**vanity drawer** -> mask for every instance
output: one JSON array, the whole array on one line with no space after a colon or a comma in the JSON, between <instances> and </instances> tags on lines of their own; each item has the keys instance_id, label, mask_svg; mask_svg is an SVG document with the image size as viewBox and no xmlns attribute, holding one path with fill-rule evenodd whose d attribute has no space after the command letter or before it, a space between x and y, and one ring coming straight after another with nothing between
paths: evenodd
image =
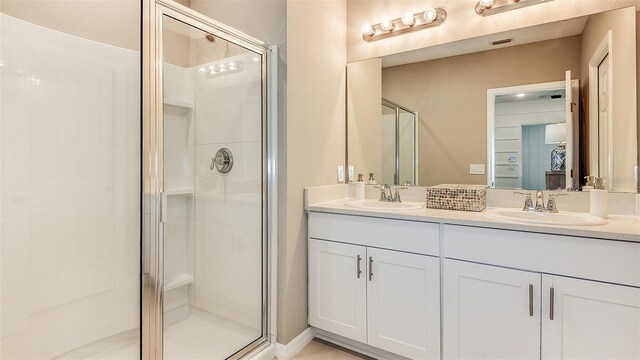
<instances>
[{"instance_id":1,"label":"vanity drawer","mask_svg":"<svg viewBox=\"0 0 640 360\"><path fill-rule=\"evenodd\" d=\"M439 224L409 221L394 220L357 216L330 214L325 213L309 212L309 237L317 239L335 241L354 244L435 256L439 256Z\"/></svg>"},{"instance_id":2,"label":"vanity drawer","mask_svg":"<svg viewBox=\"0 0 640 360\"><path fill-rule=\"evenodd\" d=\"M443 253L445 257L526 270L595 280L640 287L640 243L544 234L452 225L444 225Z\"/></svg>"}]
</instances>

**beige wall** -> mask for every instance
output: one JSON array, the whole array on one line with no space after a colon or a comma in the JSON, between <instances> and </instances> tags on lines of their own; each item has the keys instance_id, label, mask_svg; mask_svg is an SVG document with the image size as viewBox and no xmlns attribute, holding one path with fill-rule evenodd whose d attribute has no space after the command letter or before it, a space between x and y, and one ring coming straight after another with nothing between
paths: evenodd
<instances>
[{"instance_id":1,"label":"beige wall","mask_svg":"<svg viewBox=\"0 0 640 360\"><path fill-rule=\"evenodd\" d=\"M286 13L287 2L284 0L181 0L184 4L199 12L245 33L270 45L280 45L286 43L287 30Z\"/></svg>"},{"instance_id":2,"label":"beige wall","mask_svg":"<svg viewBox=\"0 0 640 360\"><path fill-rule=\"evenodd\" d=\"M382 96L381 71L381 58L375 58L367 60L348 64L347 71L347 118L349 119L347 131L348 143L348 164L354 167L355 173L364 174L366 179L369 173L377 174L376 179L382 174L382 143L381 100Z\"/></svg>"},{"instance_id":3,"label":"beige wall","mask_svg":"<svg viewBox=\"0 0 640 360\"><path fill-rule=\"evenodd\" d=\"M419 172L420 184L425 186L444 183L486 184L486 175L469 175L469 163L487 164L486 97L487 89L555 81L564 81L566 69L578 74L580 70L580 36L564 38L465 55L387 68L382 70L382 96L420 113L419 136L420 161Z\"/></svg>"},{"instance_id":4,"label":"beige wall","mask_svg":"<svg viewBox=\"0 0 640 360\"><path fill-rule=\"evenodd\" d=\"M13 17L58 31L98 42L134 50L140 50L140 30L141 4L139 0L95 0L89 1L67 0L0 0L0 11Z\"/></svg>"},{"instance_id":5,"label":"beige wall","mask_svg":"<svg viewBox=\"0 0 640 360\"><path fill-rule=\"evenodd\" d=\"M589 62L609 30L612 30L611 58L613 69L613 83L612 124L614 141L612 145L612 163L613 179L607 179L613 191L628 191L635 192L637 185L635 174L637 162L637 110L636 87L637 70L635 29L636 14L634 8L626 8L590 16L582 33L581 76L583 91L589 84Z\"/></svg>"},{"instance_id":6,"label":"beige wall","mask_svg":"<svg viewBox=\"0 0 640 360\"><path fill-rule=\"evenodd\" d=\"M408 0L402 1L380 0L347 0L347 39L348 61L350 62L402 52L464 39L532 26L591 14L632 5L640 5L640 1L634 0L558 0L524 9L487 17L478 16L473 9L478 0ZM418 12L428 7L444 7L449 15L446 21L442 26L370 43L363 41L361 34L361 26L366 23L379 23L383 17L397 18L407 11Z\"/></svg>"},{"instance_id":7,"label":"beige wall","mask_svg":"<svg viewBox=\"0 0 640 360\"><path fill-rule=\"evenodd\" d=\"M279 250L278 342L286 344L303 331L307 326L307 237L306 216L303 210L303 187L332 184L336 182L336 167L345 163L345 100L346 32L346 5L344 0L304 1L289 1L287 10L287 116L286 129L280 134L286 139L286 162L281 162L280 174L286 176L281 188L282 200L279 216L281 220Z\"/></svg>"}]
</instances>

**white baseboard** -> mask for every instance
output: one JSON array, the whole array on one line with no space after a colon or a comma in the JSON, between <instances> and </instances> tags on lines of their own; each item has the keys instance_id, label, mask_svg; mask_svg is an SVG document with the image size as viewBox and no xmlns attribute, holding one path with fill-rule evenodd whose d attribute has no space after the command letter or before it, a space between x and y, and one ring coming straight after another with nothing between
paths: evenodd
<instances>
[{"instance_id":1,"label":"white baseboard","mask_svg":"<svg viewBox=\"0 0 640 360\"><path fill-rule=\"evenodd\" d=\"M275 355L278 360L289 360L299 352L307 345L316 337L316 328L309 327L304 331L292 340L287 344L276 343Z\"/></svg>"},{"instance_id":2,"label":"white baseboard","mask_svg":"<svg viewBox=\"0 0 640 360\"><path fill-rule=\"evenodd\" d=\"M315 329L316 335L317 338L334 344L378 360L395 360L408 359L406 358L377 348L334 334L319 329Z\"/></svg>"}]
</instances>

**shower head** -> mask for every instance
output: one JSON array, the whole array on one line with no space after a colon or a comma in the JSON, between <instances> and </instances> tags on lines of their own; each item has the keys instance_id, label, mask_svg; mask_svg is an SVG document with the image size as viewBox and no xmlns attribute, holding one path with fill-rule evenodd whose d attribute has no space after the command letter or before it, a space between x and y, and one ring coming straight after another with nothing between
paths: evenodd
<instances>
[{"instance_id":1,"label":"shower head","mask_svg":"<svg viewBox=\"0 0 640 360\"><path fill-rule=\"evenodd\" d=\"M214 36L215 35L210 34L207 34L205 37L207 41L208 41L213 44L213 42L214 44L216 40Z\"/></svg>"}]
</instances>

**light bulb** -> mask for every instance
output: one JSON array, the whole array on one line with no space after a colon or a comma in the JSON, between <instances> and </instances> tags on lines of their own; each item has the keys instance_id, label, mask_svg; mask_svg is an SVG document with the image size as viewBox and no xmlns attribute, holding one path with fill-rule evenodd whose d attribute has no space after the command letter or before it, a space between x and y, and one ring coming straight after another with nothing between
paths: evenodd
<instances>
[{"instance_id":1,"label":"light bulb","mask_svg":"<svg viewBox=\"0 0 640 360\"><path fill-rule=\"evenodd\" d=\"M402 18L402 23L406 26L410 26L408 27L415 25L415 18L413 14L414 13L405 13Z\"/></svg>"},{"instance_id":2,"label":"light bulb","mask_svg":"<svg viewBox=\"0 0 640 360\"><path fill-rule=\"evenodd\" d=\"M428 23L430 23L436 20L438 16L438 15L435 9L431 8L432 9L428 9L425 11L423 16L425 21Z\"/></svg>"},{"instance_id":3,"label":"light bulb","mask_svg":"<svg viewBox=\"0 0 640 360\"><path fill-rule=\"evenodd\" d=\"M524 97L527 95L524 93L520 93L515 96L519 97Z\"/></svg>"},{"instance_id":4,"label":"light bulb","mask_svg":"<svg viewBox=\"0 0 640 360\"><path fill-rule=\"evenodd\" d=\"M203 67L201 67L200 66L199 71L204 72L207 70Z\"/></svg>"},{"instance_id":5,"label":"light bulb","mask_svg":"<svg viewBox=\"0 0 640 360\"><path fill-rule=\"evenodd\" d=\"M362 34L367 37L372 36L375 34L375 30L373 28L370 24L366 24L362 26Z\"/></svg>"},{"instance_id":6,"label":"light bulb","mask_svg":"<svg viewBox=\"0 0 640 360\"><path fill-rule=\"evenodd\" d=\"M236 63L232 61L232 62L229 63L229 69L232 70L237 69Z\"/></svg>"},{"instance_id":7,"label":"light bulb","mask_svg":"<svg viewBox=\"0 0 640 360\"><path fill-rule=\"evenodd\" d=\"M482 7L487 8L491 8L493 5L493 0L480 0L479 3Z\"/></svg>"},{"instance_id":8,"label":"light bulb","mask_svg":"<svg viewBox=\"0 0 640 360\"><path fill-rule=\"evenodd\" d=\"M394 26L390 19L386 19L381 22L380 27L385 31L390 32L394 30Z\"/></svg>"}]
</instances>

